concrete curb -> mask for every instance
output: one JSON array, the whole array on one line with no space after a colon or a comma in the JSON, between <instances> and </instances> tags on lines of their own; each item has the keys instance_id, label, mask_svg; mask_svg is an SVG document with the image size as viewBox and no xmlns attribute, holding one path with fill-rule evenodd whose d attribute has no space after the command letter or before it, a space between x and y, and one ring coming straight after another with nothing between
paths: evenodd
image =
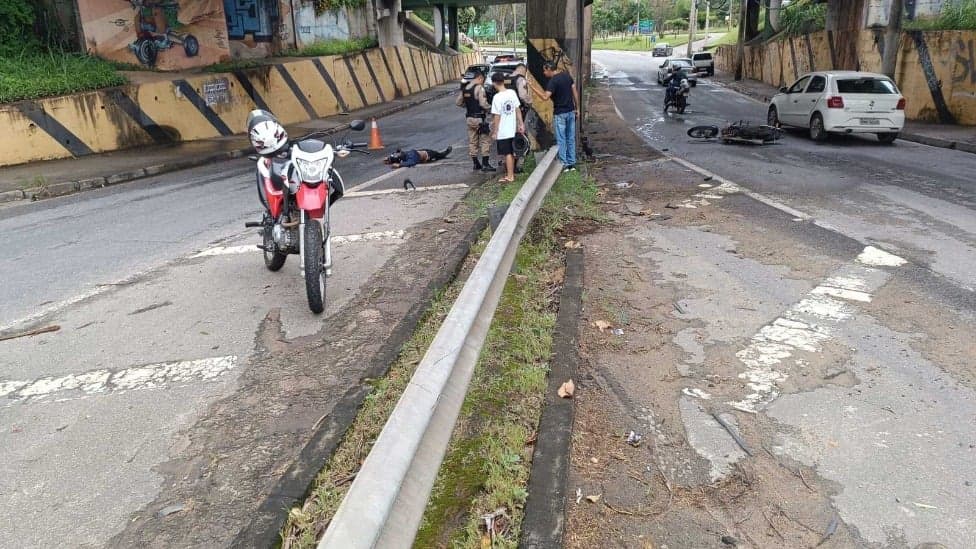
<instances>
[{"instance_id":1,"label":"concrete curb","mask_svg":"<svg viewBox=\"0 0 976 549\"><path fill-rule=\"evenodd\" d=\"M565 524L565 511L575 407L573 400L558 398L557 391L567 379L576 379L579 362L578 325L582 307L583 275L583 250L570 250L566 257L565 284L561 292L553 346L551 368L534 451L528 487L528 495L519 543L520 549L557 549L562 547Z\"/></svg>"},{"instance_id":2,"label":"concrete curb","mask_svg":"<svg viewBox=\"0 0 976 549\"><path fill-rule=\"evenodd\" d=\"M148 177L174 172L217 162L242 158L251 153L250 147L242 149L236 149L212 154L204 157L178 160L152 166L105 176L76 181L59 182L49 185L0 193L0 203L13 202L23 200L35 201L49 198L65 196L81 192L125 183ZM380 119L453 94L455 90L447 90L381 111L371 116ZM316 133L318 135L330 135L349 129L348 123Z\"/></svg>"},{"instance_id":3,"label":"concrete curb","mask_svg":"<svg viewBox=\"0 0 976 549\"><path fill-rule=\"evenodd\" d=\"M961 151L969 153L976 154L976 144L962 142L927 136L910 132L900 132L899 138L903 140L935 147ZM764 94L758 93L739 86L734 83L722 82L722 85L741 94L765 103L770 103L771 97Z\"/></svg>"},{"instance_id":4,"label":"concrete curb","mask_svg":"<svg viewBox=\"0 0 976 549\"><path fill-rule=\"evenodd\" d=\"M306 495L316 477L334 453L346 432L356 418L365 399L371 391L368 384L359 384L349 389L341 398L327 418L321 423L295 461L275 484L255 514L254 520L234 538L231 548L270 547L281 541L280 532L286 522L288 510ZM412 336L437 294L457 277L472 248L488 224L487 217L477 219L446 260L446 266L430 283L420 299L403 318L390 337L376 355L363 377L373 379L384 377L399 355L402 347Z\"/></svg>"}]
</instances>

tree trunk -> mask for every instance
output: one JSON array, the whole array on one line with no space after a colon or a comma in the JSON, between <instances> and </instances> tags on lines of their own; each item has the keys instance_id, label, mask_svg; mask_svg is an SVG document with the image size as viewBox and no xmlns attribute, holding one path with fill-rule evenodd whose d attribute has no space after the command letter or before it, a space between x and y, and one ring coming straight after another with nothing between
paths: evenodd
<instances>
[{"instance_id":1,"label":"tree trunk","mask_svg":"<svg viewBox=\"0 0 976 549\"><path fill-rule=\"evenodd\" d=\"M896 70L898 53L900 46L901 22L903 14L904 4L903 0L892 0L890 8L888 24L885 36L882 63L882 72L889 77L894 79Z\"/></svg>"}]
</instances>

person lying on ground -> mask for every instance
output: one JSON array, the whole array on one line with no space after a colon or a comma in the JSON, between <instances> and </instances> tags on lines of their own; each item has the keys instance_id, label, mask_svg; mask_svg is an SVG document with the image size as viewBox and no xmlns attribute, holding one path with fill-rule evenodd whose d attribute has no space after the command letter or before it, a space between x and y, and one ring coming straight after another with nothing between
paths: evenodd
<instances>
[{"instance_id":1,"label":"person lying on ground","mask_svg":"<svg viewBox=\"0 0 976 549\"><path fill-rule=\"evenodd\" d=\"M405 167L413 167L419 164L431 163L446 158L453 151L451 146L442 151L437 151L430 149L410 149L403 151L399 148L385 159L384 163L388 164L394 169Z\"/></svg>"}]
</instances>

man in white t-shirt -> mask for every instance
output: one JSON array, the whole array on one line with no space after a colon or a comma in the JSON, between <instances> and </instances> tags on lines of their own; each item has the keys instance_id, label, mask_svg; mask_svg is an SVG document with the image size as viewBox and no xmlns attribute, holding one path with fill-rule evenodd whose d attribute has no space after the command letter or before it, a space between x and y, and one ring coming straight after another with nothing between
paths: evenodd
<instances>
[{"instance_id":1,"label":"man in white t-shirt","mask_svg":"<svg viewBox=\"0 0 976 549\"><path fill-rule=\"evenodd\" d=\"M492 136L496 143L498 154L505 157L506 176L499 181L503 182L514 182L515 178L514 172L515 164L513 141L517 133L524 133L525 129L517 93L506 88L504 75L496 72L492 77L492 82L497 92L493 98L491 112L494 120Z\"/></svg>"}]
</instances>

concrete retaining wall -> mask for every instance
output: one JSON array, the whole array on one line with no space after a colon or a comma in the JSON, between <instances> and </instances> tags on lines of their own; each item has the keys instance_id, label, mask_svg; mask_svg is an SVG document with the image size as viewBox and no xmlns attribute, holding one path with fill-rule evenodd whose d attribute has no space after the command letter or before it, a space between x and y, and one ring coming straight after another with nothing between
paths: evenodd
<instances>
[{"instance_id":1,"label":"concrete retaining wall","mask_svg":"<svg viewBox=\"0 0 976 549\"><path fill-rule=\"evenodd\" d=\"M286 124L293 124L385 102L458 79L467 65L479 62L476 54L444 56L408 47L370 49L355 55L302 59L225 74L210 74L107 89L69 96L0 105L0 126L7 129L0 137L0 166L85 155L153 144L213 138L242 133L247 113L256 107L271 110Z\"/></svg>"},{"instance_id":2,"label":"concrete retaining wall","mask_svg":"<svg viewBox=\"0 0 976 549\"><path fill-rule=\"evenodd\" d=\"M896 81L908 101L906 113L910 119L976 126L976 31L906 32L902 37ZM745 49L744 74L747 78L759 80L778 87L791 84L799 75L816 70L851 69L879 72L884 44L883 33L866 30L859 33L834 33L823 31L801 37L785 38ZM735 46L722 46L716 52L717 68L732 72L735 61ZM855 65L843 61L842 48L851 43L856 44Z\"/></svg>"}]
</instances>

